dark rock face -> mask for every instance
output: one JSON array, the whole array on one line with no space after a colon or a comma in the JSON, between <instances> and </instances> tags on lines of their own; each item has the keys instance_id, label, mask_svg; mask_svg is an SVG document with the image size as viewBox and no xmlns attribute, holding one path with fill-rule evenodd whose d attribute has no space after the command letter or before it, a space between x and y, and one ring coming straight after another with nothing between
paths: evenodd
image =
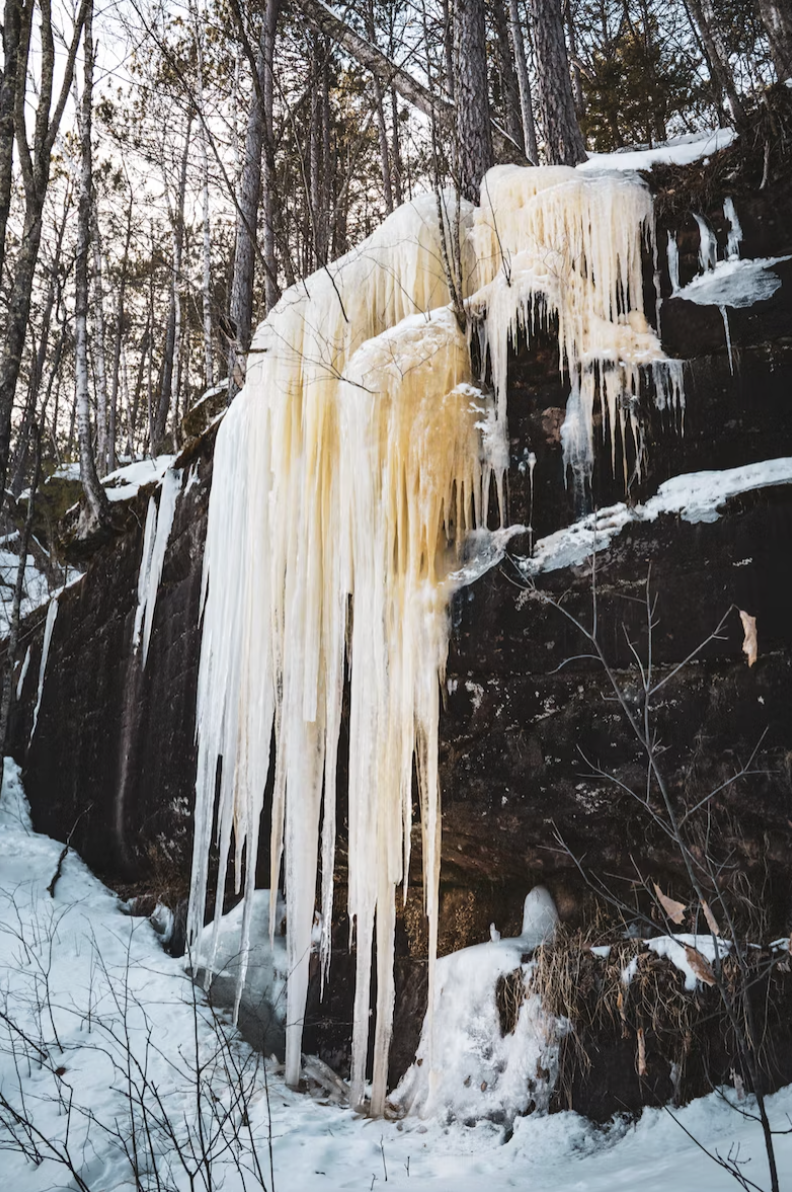
<instances>
[{"instance_id":1,"label":"dark rock face","mask_svg":"<svg viewBox=\"0 0 792 1192\"><path fill-rule=\"evenodd\" d=\"M505 935L519 934L524 894L539 881L549 887L567 924L585 923L598 903L591 884L646 910L646 885L652 882L688 902L683 859L637 796L646 788L646 757L604 667L571 619L592 628L592 564L544 574L530 587L511 558L455 597L441 733L443 816L441 953L487 939L491 921ZM754 892L761 889L763 938L789 934L792 912L789 860L792 837L792 638L788 595L792 582L792 486L777 486L731 499L717 521L694 524L668 516L627 526L596 559L597 640L629 707L638 707L639 665L651 650L656 677L669 679L656 699L652 725L663 745L662 767L673 801L688 809L705 797L714 854L727 859L724 881L748 930ZM93 556L85 580L61 595L36 735L28 742L38 675L42 615L27 626L33 659L11 732L38 828L62 839L78 820L73 845L110 883L130 883L176 902L184 896L189 876L194 769L194 706L200 643L200 583L213 439L211 431L191 448L198 479L178 500L145 670L131 649L147 492L133 501L128 530ZM670 296L670 283L662 269L664 348L687 361L685 422L643 400L647 462L629 500L642 502L672 475L792 456L792 262L776 267L784 285L770 300L729 315L735 370L730 372L721 313ZM566 526L582 511L565 483L559 434L568 392L550 336L517 348L510 378L510 521L533 525L536 538ZM585 1040L594 1068L570 1070L564 1094L575 1108L599 1118L662 1097L706 1091L710 1070L727 1071L732 1057L722 1054L708 1069L688 1063L681 1087L671 1088L671 1056L664 1037L647 1034L647 1081L635 1077L635 1038L613 1030ZM398 1078L414 1055L426 996L426 937L420 909L420 833L415 833L413 889L399 916L392 1077ZM322 1002L313 982L305 1045L341 1068L350 1045L353 962L341 913L332 978ZM792 193L787 180L737 200L745 257L792 254ZM609 445L599 450L588 502L601 509L625 498L621 458L613 471ZM670 214L658 233L678 232L682 284L695 273L699 234L691 217L682 225ZM758 661L748 668L738 609L757 618ZM792 1080L792 1042L779 1039L776 1080ZM721 194L704 211L724 240ZM336 876L342 912L346 856L342 840ZM538 457L531 498L527 452ZM647 628L647 591L654 607L651 640ZM514 555L529 551L524 537L511 542ZM751 758L749 775L730 781Z\"/></svg>"},{"instance_id":2,"label":"dark rock face","mask_svg":"<svg viewBox=\"0 0 792 1192\"><path fill-rule=\"evenodd\" d=\"M37 829L63 840L76 823L72 844L95 871L117 886L145 876L147 883L174 899L184 893L189 875L195 754L194 733L195 698L200 646L199 610L202 556L211 476L213 439L211 435L198 444L194 458L186 457L182 496L178 500L159 590L146 668L132 646L143 533L151 487L142 489L126 510L127 531L93 556L83 579L60 595L35 736L29 741L40 666L43 610L30 618L26 631L32 647L30 667L11 727L12 752L23 765ZM189 484L187 473L193 468L200 483Z\"/></svg>"}]
</instances>

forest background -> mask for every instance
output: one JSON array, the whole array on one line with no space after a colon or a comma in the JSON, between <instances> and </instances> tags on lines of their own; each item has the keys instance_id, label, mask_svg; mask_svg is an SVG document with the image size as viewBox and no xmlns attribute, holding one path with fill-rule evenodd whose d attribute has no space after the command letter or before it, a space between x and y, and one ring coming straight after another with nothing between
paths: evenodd
<instances>
[{"instance_id":1,"label":"forest background","mask_svg":"<svg viewBox=\"0 0 792 1192\"><path fill-rule=\"evenodd\" d=\"M205 391L222 384L229 401L241 381L253 329L287 288L358 244L393 208L420 191L450 183L475 198L482 175L496 161L575 164L589 152L656 143L709 126L742 126L769 86L792 75L792 15L786 0L531 0L354 0L331 7L318 0L126 0L6 0L3 18L3 72L0 87L0 478L8 532L25 524L25 495L37 473L80 476L86 497L85 534L102 528L111 512L99 479L127 460L179 448L182 417Z\"/></svg>"}]
</instances>

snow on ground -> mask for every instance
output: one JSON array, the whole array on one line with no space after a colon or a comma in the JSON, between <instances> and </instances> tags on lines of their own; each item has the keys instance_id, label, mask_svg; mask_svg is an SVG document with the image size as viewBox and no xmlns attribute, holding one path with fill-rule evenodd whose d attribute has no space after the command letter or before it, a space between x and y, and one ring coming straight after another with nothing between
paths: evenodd
<instances>
[{"instance_id":1,"label":"snow on ground","mask_svg":"<svg viewBox=\"0 0 792 1192\"><path fill-rule=\"evenodd\" d=\"M527 576L583 564L595 551L607 549L615 538L626 526L638 522L651 522L662 514L674 514L691 523L717 521L720 508L728 499L745 492L774 485L792 483L792 457L783 457L719 471L706 471L684 474L671 478L660 485L658 493L644 504L631 508L622 502L598 511L538 541L532 558L515 559L521 572Z\"/></svg>"},{"instance_id":2,"label":"snow on ground","mask_svg":"<svg viewBox=\"0 0 792 1192\"><path fill-rule=\"evenodd\" d=\"M149 921L123 913L122 903L70 852L52 899L47 891L63 846L33 833L17 767L7 759L0 803L0 1118L8 1119L9 1104L34 1130L22 1137L31 1158L8 1149L8 1135L0 1126L1 1168L6 1186L20 1192L81 1187L106 1192L135 1187L124 1149L135 1141L142 1169L149 1137L169 1186L186 1191L190 1181L178 1161L178 1147L191 1137L197 1148L195 1081L191 1075L196 1049L203 1063L205 1125L210 1131L227 1112L224 1138L241 1120L241 1157L248 1164L254 1137L264 1185L279 1192L371 1192L385 1183L396 1192L475 1192L530 1187L531 1192L667 1192L722 1192L735 1182L690 1141L668 1113L649 1109L635 1126L619 1121L603 1131L573 1113L518 1118L509 1142L494 1123L445 1127L431 1120L373 1121L307 1095L293 1093L269 1070L269 1104L261 1066L227 1026L218 1031L179 961L162 953ZM766 1189L766 1169L758 1130L715 1094L678 1112L679 1122L700 1141L726 1155L737 1143L749 1177ZM215 1139L212 1180L228 1192L262 1187L247 1168L244 1183L222 1136ZM768 1100L773 1122L783 1129L792 1110L792 1090L785 1090ZM792 1137L776 1139L783 1188L792 1177ZM68 1124L70 1156L82 1184L50 1155L64 1141ZM231 1089L246 1089L245 1119L240 1102L233 1106ZM223 1064L234 1062L244 1074L228 1080ZM140 1187L156 1188L154 1176L143 1171ZM129 1109L142 1090L146 1111ZM268 1147L271 1115L273 1181ZM199 1171L194 1186L208 1186Z\"/></svg>"},{"instance_id":3,"label":"snow on ground","mask_svg":"<svg viewBox=\"0 0 792 1192\"><path fill-rule=\"evenodd\" d=\"M667 164L686 165L728 147L736 136L734 129L726 128L690 134L677 138L657 147L604 153L591 153L587 160L576 168L584 170L601 169L634 170L650 169L656 164Z\"/></svg>"}]
</instances>

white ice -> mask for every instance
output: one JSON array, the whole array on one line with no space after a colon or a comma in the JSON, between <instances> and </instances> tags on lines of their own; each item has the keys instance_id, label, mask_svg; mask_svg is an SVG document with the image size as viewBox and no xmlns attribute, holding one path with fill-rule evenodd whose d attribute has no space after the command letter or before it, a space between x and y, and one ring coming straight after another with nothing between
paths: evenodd
<instances>
[{"instance_id":1,"label":"white ice","mask_svg":"<svg viewBox=\"0 0 792 1192\"><path fill-rule=\"evenodd\" d=\"M50 600L48 608L43 639L39 670L36 705L35 704L29 741L33 739L37 726L43 693L49 650L58 610L58 604L57 595Z\"/></svg>"}]
</instances>

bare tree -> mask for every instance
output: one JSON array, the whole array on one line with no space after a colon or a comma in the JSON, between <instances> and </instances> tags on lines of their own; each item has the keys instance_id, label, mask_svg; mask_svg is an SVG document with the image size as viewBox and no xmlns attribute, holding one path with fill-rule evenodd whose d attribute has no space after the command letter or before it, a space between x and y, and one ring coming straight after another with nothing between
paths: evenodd
<instances>
[{"instance_id":1,"label":"bare tree","mask_svg":"<svg viewBox=\"0 0 792 1192\"><path fill-rule=\"evenodd\" d=\"M30 317L34 278L41 242L43 210L51 175L52 153L70 91L77 52L90 0L81 0L62 67L60 90L55 90L55 31L50 0L39 0L40 74L37 99L32 120L32 138L28 134L27 89L27 71L34 7L33 2L19 14L11 12L10 41L11 48L19 31L19 45L12 53L13 111L14 133L23 185L24 207L21 235L13 266L0 362L0 493L5 490L10 451L12 412ZM8 96L5 77L0 92L0 230L4 238L7 218L4 194L8 120Z\"/></svg>"},{"instance_id":2,"label":"bare tree","mask_svg":"<svg viewBox=\"0 0 792 1192\"><path fill-rule=\"evenodd\" d=\"M695 802L681 801L666 770L665 746L657 722L658 708L669 698L670 684L714 642L723 640L729 620L738 613L735 606L730 607L710 634L680 662L663 669L655 662L654 637L658 626L657 602L647 577L644 599L646 647L642 656L625 623L621 626L636 669L625 681L613 667L602 646L595 565L593 561L591 623L587 626L562 599L529 585L530 597L557 610L583 639L585 652L580 657L598 662L617 705L645 760L645 781L640 786L580 752L593 777L609 783L641 807L648 825L661 833L677 853L688 882L694 922L700 919L713 951L711 961L693 947L689 949L695 970L706 983L716 988L738 1050L740 1064L756 1101L756 1114L740 1111L760 1123L770 1177L770 1192L780 1192L774 1141L775 1135L791 1131L773 1129L767 1112L763 1030L756 997L757 971L735 921L722 865L716 860L711 811L716 798L758 771L754 767L763 736L748 757L731 775L706 792L696 791ZM606 880L585 870L559 834L558 839L592 889L622 914L643 919L652 933L657 928L654 919L626 903ZM677 903L644 878L643 883L668 936L673 937L673 926L680 923L687 904ZM716 1153L710 1155L746 1189L761 1189L745 1177L738 1162L724 1159ZM705 848L695 834L696 816L706 817ZM726 970L727 958L736 970L736 984ZM721 936L720 920L727 932L728 944Z\"/></svg>"},{"instance_id":3,"label":"bare tree","mask_svg":"<svg viewBox=\"0 0 792 1192\"><path fill-rule=\"evenodd\" d=\"M85 17L83 44L84 66L84 81L80 107L81 164L78 209L78 235L75 265L75 351L76 401L81 477L87 505L88 519L85 531L95 530L106 521L109 510L107 496L98 478L93 446L90 411L88 354L89 262L91 248L93 171L92 162L92 126L94 47L92 32L93 4L90 0Z\"/></svg>"}]
</instances>

